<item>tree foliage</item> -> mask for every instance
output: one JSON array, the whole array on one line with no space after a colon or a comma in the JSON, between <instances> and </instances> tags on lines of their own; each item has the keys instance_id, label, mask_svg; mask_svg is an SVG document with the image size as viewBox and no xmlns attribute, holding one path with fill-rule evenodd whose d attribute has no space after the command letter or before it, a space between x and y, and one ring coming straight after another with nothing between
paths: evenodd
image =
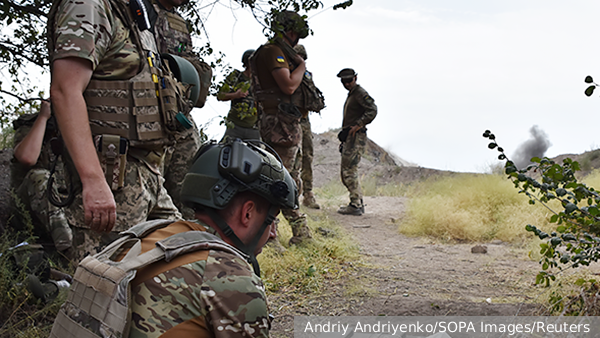
<instances>
[{"instance_id":1,"label":"tree foliage","mask_svg":"<svg viewBox=\"0 0 600 338\"><path fill-rule=\"evenodd\" d=\"M29 74L45 73L49 71L49 63L46 45L46 31L47 15L52 4L52 0L0 0L0 128L19 114L31 111L37 111L40 103L34 99L44 97L44 92L40 91L38 86L30 80ZM215 6L225 6L231 9L232 15L241 11L246 11L250 13L265 27L264 32L268 35L272 19L276 14L283 10L288 9L300 12L307 12L323 8L323 2L316 0L192 0L180 9L180 13L191 23L193 35L206 35L204 24L209 17ZM224 61L224 54L212 50L209 40L206 45L197 50L205 57L210 58L209 63L217 69Z\"/></svg>"},{"instance_id":2,"label":"tree foliage","mask_svg":"<svg viewBox=\"0 0 600 338\"><path fill-rule=\"evenodd\" d=\"M593 188L579 182L574 174L580 170L579 163L569 158L564 159L561 165L548 158L531 158L533 163L524 169L518 169L515 165L506 155L503 148L498 145L495 135L488 130L482 135L490 141L488 147L499 151L498 159L505 161L504 172L519 191L529 197L531 204L540 203L553 212L549 222L556 224L555 230L549 234L539 229L534 225L528 224L525 229L544 241L540 246L542 271L537 274L536 283L548 285L556 278L556 274L567 267L587 266L592 262L597 262L600 258L600 194ZM562 210L554 210L547 204L553 200L561 202Z\"/></svg>"}]
</instances>

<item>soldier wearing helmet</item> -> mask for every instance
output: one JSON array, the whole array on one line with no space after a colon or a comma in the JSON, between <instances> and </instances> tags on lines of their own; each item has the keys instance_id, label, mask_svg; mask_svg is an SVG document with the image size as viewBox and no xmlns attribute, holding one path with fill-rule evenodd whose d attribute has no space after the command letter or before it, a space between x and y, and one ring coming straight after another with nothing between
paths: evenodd
<instances>
[{"instance_id":1,"label":"soldier wearing helmet","mask_svg":"<svg viewBox=\"0 0 600 338\"><path fill-rule=\"evenodd\" d=\"M224 242L242 252L246 260L227 251L215 250L201 250L182 255L168 263L162 262L152 264L138 271L137 276L132 283L133 296L131 337L142 335L148 338L161 336L228 337L268 337L269 323L267 302L256 257L268 239L276 236L274 220L281 208L298 208L297 188L287 171L276 157L253 144L236 140L220 144L207 144L202 147L184 180L182 188L182 200L195 210L196 222L176 222L151 233L142 240L142 251L154 248L156 242L174 234L191 231L205 231L217 236Z\"/></svg>"},{"instance_id":2,"label":"soldier wearing helmet","mask_svg":"<svg viewBox=\"0 0 600 338\"><path fill-rule=\"evenodd\" d=\"M270 42L260 47L250 59L254 97L258 104L259 128L262 140L273 148L281 158L286 168L291 171L301 142L302 134L300 124L301 113L292 102L292 95L300 85L306 70L304 60L293 48L301 38L305 38L309 32L308 25L304 17L293 11L284 11L275 15L272 21L271 28L274 35ZM305 215L296 210L282 210L292 229L293 236L290 240L290 244L296 244L311 238Z\"/></svg>"},{"instance_id":3,"label":"soldier wearing helmet","mask_svg":"<svg viewBox=\"0 0 600 338\"><path fill-rule=\"evenodd\" d=\"M120 237L97 255L87 257L78 266L67 301L62 306L51 333L50 338L66 337L70 338L111 336L156 338L163 337L268 337L270 326L267 302L256 257L269 238L276 236L275 219L281 208L294 209L298 207L298 192L294 182L278 157L264 150L261 144L245 143L238 139L219 144L213 142L202 145L183 181L181 199L195 211L196 221L151 220L141 223L122 233Z\"/></svg>"},{"instance_id":4,"label":"soldier wearing helmet","mask_svg":"<svg viewBox=\"0 0 600 338\"><path fill-rule=\"evenodd\" d=\"M260 140L260 135L257 123L258 119L257 112L251 92L251 73L249 65L249 59L256 50L250 49L244 52L241 59L244 69L243 71L235 69L226 77L216 98L220 101L231 101L231 107L227 116L227 128L222 140L229 138L247 140Z\"/></svg>"}]
</instances>

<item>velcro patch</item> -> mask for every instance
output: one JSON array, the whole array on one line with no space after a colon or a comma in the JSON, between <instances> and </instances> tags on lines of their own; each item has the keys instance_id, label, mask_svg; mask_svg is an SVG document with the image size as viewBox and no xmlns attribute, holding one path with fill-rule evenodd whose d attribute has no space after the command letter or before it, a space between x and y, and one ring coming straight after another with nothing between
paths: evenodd
<instances>
[{"instance_id":1,"label":"velcro patch","mask_svg":"<svg viewBox=\"0 0 600 338\"><path fill-rule=\"evenodd\" d=\"M278 62L283 63L285 62L285 58L282 56L278 56L276 59Z\"/></svg>"}]
</instances>

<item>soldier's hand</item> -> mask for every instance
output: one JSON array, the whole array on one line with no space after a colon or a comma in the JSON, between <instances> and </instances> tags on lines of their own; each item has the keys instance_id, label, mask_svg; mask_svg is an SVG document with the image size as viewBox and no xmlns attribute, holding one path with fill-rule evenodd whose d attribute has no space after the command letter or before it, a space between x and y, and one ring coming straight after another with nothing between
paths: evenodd
<instances>
[{"instance_id":1,"label":"soldier's hand","mask_svg":"<svg viewBox=\"0 0 600 338\"><path fill-rule=\"evenodd\" d=\"M353 125L355 126L352 126L349 132L349 135L352 137L354 137L356 133L357 132L362 128L358 125Z\"/></svg>"},{"instance_id":2,"label":"soldier's hand","mask_svg":"<svg viewBox=\"0 0 600 338\"><path fill-rule=\"evenodd\" d=\"M244 98L248 96L248 91L243 91L240 89L238 89L235 94L236 94L237 99L238 98Z\"/></svg>"},{"instance_id":3,"label":"soldier's hand","mask_svg":"<svg viewBox=\"0 0 600 338\"><path fill-rule=\"evenodd\" d=\"M39 117L47 119L49 119L51 115L51 110L50 101L48 100L42 100L41 102L39 114Z\"/></svg>"},{"instance_id":4,"label":"soldier's hand","mask_svg":"<svg viewBox=\"0 0 600 338\"><path fill-rule=\"evenodd\" d=\"M98 233L105 232L110 232L116 223L116 204L112 192L104 179L98 179L88 184L83 184L82 196L85 215L85 224Z\"/></svg>"}]
</instances>

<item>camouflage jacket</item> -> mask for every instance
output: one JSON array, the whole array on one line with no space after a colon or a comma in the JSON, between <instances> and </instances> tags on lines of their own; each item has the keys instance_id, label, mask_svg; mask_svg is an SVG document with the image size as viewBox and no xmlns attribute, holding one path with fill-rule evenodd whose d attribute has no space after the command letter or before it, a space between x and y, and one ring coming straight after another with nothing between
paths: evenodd
<instances>
[{"instance_id":1,"label":"camouflage jacket","mask_svg":"<svg viewBox=\"0 0 600 338\"><path fill-rule=\"evenodd\" d=\"M254 274L251 266L239 256L219 250L193 252L178 257L169 262L158 262L140 270L131 284L132 289L132 321L130 337L147 338L165 336L182 338L191 337L268 337L269 324L267 303L263 284L259 277ZM145 237L142 241L142 252L152 249L157 241L177 233L194 230L205 231L217 234L212 228L192 222L176 222Z\"/></svg>"},{"instance_id":2,"label":"camouflage jacket","mask_svg":"<svg viewBox=\"0 0 600 338\"><path fill-rule=\"evenodd\" d=\"M245 128L250 128L254 127L257 121L257 116L256 111L251 109L254 107L254 100L250 86L251 79L248 77L241 71L234 69L225 79L220 92L231 93L243 88L244 86L248 87L248 96L242 98L231 100L231 107L227 117L227 119L236 125Z\"/></svg>"},{"instance_id":3,"label":"camouflage jacket","mask_svg":"<svg viewBox=\"0 0 600 338\"><path fill-rule=\"evenodd\" d=\"M344 116L342 126L342 128L350 127L354 125L358 125L364 127L373 121L377 114L377 107L372 97L359 85L357 85L349 91L344 107Z\"/></svg>"}]
</instances>

